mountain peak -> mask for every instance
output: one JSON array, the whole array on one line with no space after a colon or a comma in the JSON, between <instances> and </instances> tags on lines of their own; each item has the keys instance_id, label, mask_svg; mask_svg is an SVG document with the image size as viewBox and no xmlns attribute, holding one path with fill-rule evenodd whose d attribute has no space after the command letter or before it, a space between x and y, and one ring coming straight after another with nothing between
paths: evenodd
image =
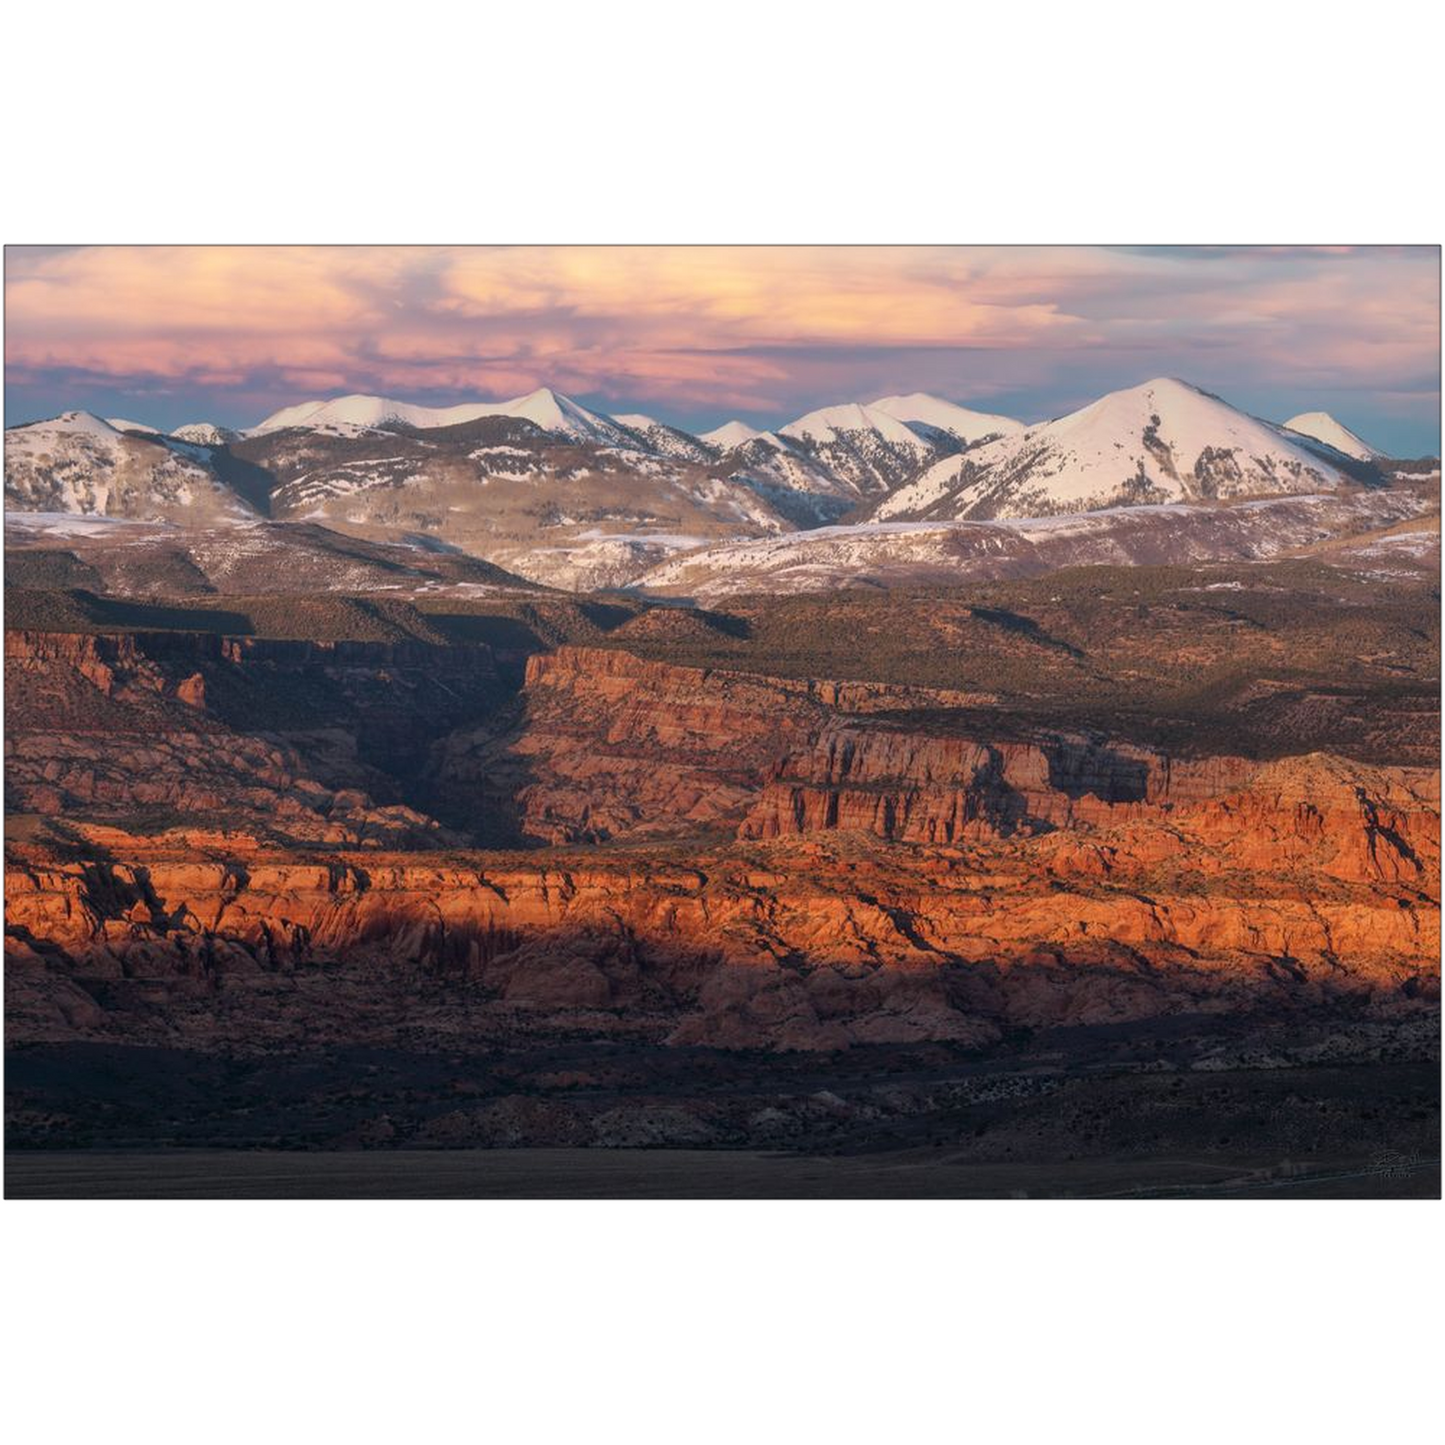
<instances>
[{"instance_id":1,"label":"mountain peak","mask_svg":"<svg viewBox=\"0 0 1445 1445\"><path fill-rule=\"evenodd\" d=\"M1047 428L1074 426L1077 422L1109 417L1111 424L1123 424L1123 419L1137 417L1173 419L1186 427L1202 426L1208 417L1247 416L1221 398L1192 383L1173 377L1160 377L1105 394L1076 411L1029 429L1032 433Z\"/></svg>"},{"instance_id":2,"label":"mountain peak","mask_svg":"<svg viewBox=\"0 0 1445 1445\"><path fill-rule=\"evenodd\" d=\"M1286 430L1322 443L1343 454L1361 461L1373 461L1385 455L1326 412L1317 411L1296 415L1282 425Z\"/></svg>"},{"instance_id":3,"label":"mountain peak","mask_svg":"<svg viewBox=\"0 0 1445 1445\"><path fill-rule=\"evenodd\" d=\"M120 429L101 417L84 410L72 410L60 414L56 417L35 422L27 425L53 431L84 434L110 439L120 435Z\"/></svg>"},{"instance_id":4,"label":"mountain peak","mask_svg":"<svg viewBox=\"0 0 1445 1445\"><path fill-rule=\"evenodd\" d=\"M1223 500L1234 497L1330 490L1345 481L1341 472L1302 438L1252 416L1187 381L1165 377L1110 393L1067 415L997 439L938 463L880 504L875 515L882 520L922 517L983 518L1038 516L1144 503Z\"/></svg>"},{"instance_id":5,"label":"mountain peak","mask_svg":"<svg viewBox=\"0 0 1445 1445\"><path fill-rule=\"evenodd\" d=\"M568 409L583 410L568 397L547 386L542 386L502 404L515 409L519 414L525 411L551 412L561 416Z\"/></svg>"},{"instance_id":6,"label":"mountain peak","mask_svg":"<svg viewBox=\"0 0 1445 1445\"><path fill-rule=\"evenodd\" d=\"M867 409L874 413L884 413L904 422L917 423L950 433L965 443L972 443L988 436L1012 434L1024 430L1024 424L1010 417L976 411L923 392L917 392L906 395L886 397L870 403Z\"/></svg>"},{"instance_id":7,"label":"mountain peak","mask_svg":"<svg viewBox=\"0 0 1445 1445\"><path fill-rule=\"evenodd\" d=\"M5 483L7 504L20 510L153 521L187 521L199 525L254 516L254 509L219 478L204 450L147 429L141 436L131 423L123 430L89 411L71 410L52 418L7 430L5 438Z\"/></svg>"},{"instance_id":8,"label":"mountain peak","mask_svg":"<svg viewBox=\"0 0 1445 1445\"><path fill-rule=\"evenodd\" d=\"M570 417L593 417L591 413L569 398L556 392L552 388L544 386L504 403L496 404L500 408L506 408L507 413L527 418L548 429L555 429L555 425Z\"/></svg>"},{"instance_id":9,"label":"mountain peak","mask_svg":"<svg viewBox=\"0 0 1445 1445\"><path fill-rule=\"evenodd\" d=\"M700 439L725 451L730 450L762 435L761 431L736 418L730 420L714 430L701 434Z\"/></svg>"},{"instance_id":10,"label":"mountain peak","mask_svg":"<svg viewBox=\"0 0 1445 1445\"><path fill-rule=\"evenodd\" d=\"M234 430L209 422L190 422L174 428L171 433L173 438L194 444L215 447L224 445L236 439L237 434Z\"/></svg>"},{"instance_id":11,"label":"mountain peak","mask_svg":"<svg viewBox=\"0 0 1445 1445\"><path fill-rule=\"evenodd\" d=\"M619 448L636 446L626 430L608 417L594 412L545 385L523 396L500 402L466 402L447 407L431 407L380 397L355 394L321 402L302 403L277 411L253 429L261 434L287 427L346 433L354 429L384 429L399 424L421 430L457 425L485 417L508 416L530 421L542 431L572 440Z\"/></svg>"},{"instance_id":12,"label":"mountain peak","mask_svg":"<svg viewBox=\"0 0 1445 1445\"><path fill-rule=\"evenodd\" d=\"M1101 404L1121 399L1150 398L1170 404L1188 404L1202 400L1228 406L1220 398L1192 383L1177 377L1160 376L1141 383L1106 394L1098 400Z\"/></svg>"},{"instance_id":13,"label":"mountain peak","mask_svg":"<svg viewBox=\"0 0 1445 1445\"><path fill-rule=\"evenodd\" d=\"M781 435L826 444L839 440L840 434L857 433L875 433L887 442L914 451L926 451L928 445L906 422L888 413L857 402L848 402L817 409L780 428Z\"/></svg>"},{"instance_id":14,"label":"mountain peak","mask_svg":"<svg viewBox=\"0 0 1445 1445\"><path fill-rule=\"evenodd\" d=\"M919 405L950 404L929 393L917 391L907 394L881 398L868 404L873 408L882 409L895 405L915 406Z\"/></svg>"}]
</instances>

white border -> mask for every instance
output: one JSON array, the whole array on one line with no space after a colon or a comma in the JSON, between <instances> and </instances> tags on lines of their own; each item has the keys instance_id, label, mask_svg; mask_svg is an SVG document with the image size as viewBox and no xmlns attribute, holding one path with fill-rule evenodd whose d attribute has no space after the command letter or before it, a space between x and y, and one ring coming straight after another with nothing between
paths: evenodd
<instances>
[{"instance_id":1,"label":"white border","mask_svg":"<svg viewBox=\"0 0 1445 1445\"><path fill-rule=\"evenodd\" d=\"M528 8L292 3L227 9L82 3L7 16L1 235L8 242L103 241L1275 241L1440 242L1437 34L1419 3L1038 4L984 8L916 3L551 4ZM500 1441L1049 1439L1354 1441L1420 1432L1439 1355L1439 1206L1402 1204L32 1205L4 1205L4 1421L19 1440L451 1439L485 1434Z\"/></svg>"}]
</instances>

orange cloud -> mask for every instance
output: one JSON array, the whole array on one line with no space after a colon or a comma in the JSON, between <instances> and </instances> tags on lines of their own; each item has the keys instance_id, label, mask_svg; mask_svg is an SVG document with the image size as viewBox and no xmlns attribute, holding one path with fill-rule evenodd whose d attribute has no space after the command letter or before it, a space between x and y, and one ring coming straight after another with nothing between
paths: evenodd
<instances>
[{"instance_id":1,"label":"orange cloud","mask_svg":"<svg viewBox=\"0 0 1445 1445\"><path fill-rule=\"evenodd\" d=\"M862 345L1022 344L1043 331L1068 331L1079 323L1051 302L1020 299L1026 288L1013 279L973 275L959 248L796 248L786 247L537 248L457 254L441 275L446 309L480 319L525 312L612 319L677 343L717 348L745 343L790 344L845 342Z\"/></svg>"}]
</instances>

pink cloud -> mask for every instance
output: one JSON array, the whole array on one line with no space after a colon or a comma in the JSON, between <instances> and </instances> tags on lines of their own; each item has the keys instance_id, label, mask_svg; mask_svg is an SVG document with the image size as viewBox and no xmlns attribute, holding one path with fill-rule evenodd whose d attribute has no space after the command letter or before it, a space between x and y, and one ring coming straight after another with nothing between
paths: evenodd
<instances>
[{"instance_id":1,"label":"pink cloud","mask_svg":"<svg viewBox=\"0 0 1445 1445\"><path fill-rule=\"evenodd\" d=\"M1205 360L1214 373L1407 390L1437 373L1439 306L1437 252L1370 248L1196 248L1145 252L1073 247L105 248L7 252L7 381L68 373L112 384L253 389L278 383L311 389L501 395L543 384L635 402L763 410L827 384L842 396L869 381L905 388L910 375L933 374L932 354L987 360L960 368L975 398L1095 367L1149 375ZM922 359L883 366L879 355Z\"/></svg>"}]
</instances>

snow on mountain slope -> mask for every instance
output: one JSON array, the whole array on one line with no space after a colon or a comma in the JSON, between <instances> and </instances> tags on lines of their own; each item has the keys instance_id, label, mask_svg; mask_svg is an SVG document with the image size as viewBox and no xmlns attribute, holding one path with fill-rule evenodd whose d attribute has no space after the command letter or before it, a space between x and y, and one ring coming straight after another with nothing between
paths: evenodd
<instances>
[{"instance_id":1,"label":"snow on mountain slope","mask_svg":"<svg viewBox=\"0 0 1445 1445\"><path fill-rule=\"evenodd\" d=\"M874 432L891 444L919 452L926 451L926 443L904 422L884 411L879 411L859 403L846 403L818 409L782 427L780 432L785 436L812 440L822 444L838 440L859 432Z\"/></svg>"},{"instance_id":2,"label":"snow on mountain slope","mask_svg":"<svg viewBox=\"0 0 1445 1445\"><path fill-rule=\"evenodd\" d=\"M829 591L850 586L915 587L1038 575L1062 567L1084 565L1154 565L1267 559L1341 537L1370 536L1432 510L1435 501L1403 490L1341 494L1274 497L1227 505L1156 504L1012 521L947 521L868 523L797 532L777 537L719 544L659 563L632 584L639 590L712 602L742 594Z\"/></svg>"},{"instance_id":3,"label":"snow on mountain slope","mask_svg":"<svg viewBox=\"0 0 1445 1445\"><path fill-rule=\"evenodd\" d=\"M625 429L619 427L613 419L591 411L578 403L547 388L542 388L525 396L498 405L481 415L517 416L531 421L545 431L579 440L627 449L635 447Z\"/></svg>"},{"instance_id":4,"label":"snow on mountain slope","mask_svg":"<svg viewBox=\"0 0 1445 1445\"><path fill-rule=\"evenodd\" d=\"M735 418L699 438L712 449L732 477L750 487L776 511L800 528L831 524L856 504L858 490L850 480L838 477L808 440L786 438L772 431L757 429Z\"/></svg>"},{"instance_id":5,"label":"snow on mountain slope","mask_svg":"<svg viewBox=\"0 0 1445 1445\"><path fill-rule=\"evenodd\" d=\"M949 433L968 446L994 436L1011 435L1025 430L1025 423L1004 416L974 411L925 393L913 393L905 396L885 397L868 404L868 411L884 413L905 422L919 423Z\"/></svg>"},{"instance_id":6,"label":"snow on mountain slope","mask_svg":"<svg viewBox=\"0 0 1445 1445\"><path fill-rule=\"evenodd\" d=\"M382 429L399 424L422 429L451 426L490 416L507 416L527 419L551 435L625 449L635 449L636 443L625 428L548 388L543 388L502 403L476 402L441 408L427 407L374 396L353 395L323 402L300 403L272 414L251 430L254 436L293 426L315 431L332 427Z\"/></svg>"},{"instance_id":7,"label":"snow on mountain slope","mask_svg":"<svg viewBox=\"0 0 1445 1445\"><path fill-rule=\"evenodd\" d=\"M857 504L857 492L852 483L834 473L806 444L768 431L755 432L750 428L743 428L753 434L725 448L717 465L727 469L728 478L753 490L772 510L795 526L807 528L835 522Z\"/></svg>"},{"instance_id":8,"label":"snow on mountain slope","mask_svg":"<svg viewBox=\"0 0 1445 1445\"><path fill-rule=\"evenodd\" d=\"M857 402L818 409L779 429L779 438L796 444L820 467L857 498L885 494L915 476L923 466L946 451L936 438L926 438L905 421Z\"/></svg>"},{"instance_id":9,"label":"snow on mountain slope","mask_svg":"<svg viewBox=\"0 0 1445 1445\"><path fill-rule=\"evenodd\" d=\"M639 437L646 449L659 456L705 464L713 459L713 450L700 439L681 429L642 414L614 415L611 420L625 427Z\"/></svg>"},{"instance_id":10,"label":"snow on mountain slope","mask_svg":"<svg viewBox=\"0 0 1445 1445\"><path fill-rule=\"evenodd\" d=\"M724 456L732 452L740 452L746 455L759 455L770 452L788 453L796 455L799 451L798 445L791 440L786 440L776 432L769 430L755 431L750 437L736 439L724 452Z\"/></svg>"},{"instance_id":11,"label":"snow on mountain slope","mask_svg":"<svg viewBox=\"0 0 1445 1445\"><path fill-rule=\"evenodd\" d=\"M225 445L237 439L239 433L229 428L222 427L209 422L196 422L182 425L174 429L170 434L173 438L198 445L212 447Z\"/></svg>"},{"instance_id":12,"label":"snow on mountain slope","mask_svg":"<svg viewBox=\"0 0 1445 1445\"><path fill-rule=\"evenodd\" d=\"M946 425L921 422L914 426L884 410L853 403L819 409L774 434L733 420L699 438L644 413L612 417L592 411L548 388L505 402L471 402L445 408L431 408L380 397L356 395L284 408L264 420L247 435L261 436L289 428L349 438L399 427L426 431L495 416L527 419L553 439L562 439L704 466L742 452L749 478L763 488L807 493L794 512L813 522L840 509L827 506L819 514L807 497L874 497L915 476L927 462L956 450L963 432L976 439L981 424L1006 423L923 397ZM911 399L893 398L901 407Z\"/></svg>"},{"instance_id":13,"label":"snow on mountain slope","mask_svg":"<svg viewBox=\"0 0 1445 1445\"><path fill-rule=\"evenodd\" d=\"M466 421L487 413L483 410L467 405L449 408L429 408L374 396L351 395L331 400L300 403L272 414L251 430L254 435L294 427L315 430L331 427L358 428L373 430L397 423L418 427L444 426Z\"/></svg>"},{"instance_id":14,"label":"snow on mountain slope","mask_svg":"<svg viewBox=\"0 0 1445 1445\"><path fill-rule=\"evenodd\" d=\"M67 412L56 418L6 430L4 451L6 503L17 511L79 514L151 520L234 521L254 515L252 509L214 473L204 450L157 435L130 435L88 412Z\"/></svg>"},{"instance_id":15,"label":"snow on mountain slope","mask_svg":"<svg viewBox=\"0 0 1445 1445\"><path fill-rule=\"evenodd\" d=\"M685 534L628 532L608 533L595 528L568 538L564 546L534 547L518 560L526 570L526 575L549 586L580 592L628 586L637 576L671 556L705 546L710 538Z\"/></svg>"},{"instance_id":16,"label":"snow on mountain slope","mask_svg":"<svg viewBox=\"0 0 1445 1445\"><path fill-rule=\"evenodd\" d=\"M62 413L56 417L6 429L5 438L7 449L12 445L31 445L41 439L49 440L54 437L84 436L107 442L112 441L119 433L119 427L87 411L75 410Z\"/></svg>"},{"instance_id":17,"label":"snow on mountain slope","mask_svg":"<svg viewBox=\"0 0 1445 1445\"><path fill-rule=\"evenodd\" d=\"M271 414L247 432L252 435L290 428L304 426L307 420L315 416L327 403L313 400L295 404L282 408Z\"/></svg>"},{"instance_id":18,"label":"snow on mountain slope","mask_svg":"<svg viewBox=\"0 0 1445 1445\"><path fill-rule=\"evenodd\" d=\"M748 480L728 476L709 454L703 464L644 451L636 434L628 431L628 447L562 445L519 418L488 417L455 429L376 431L360 436L335 436L307 428L288 428L246 437L229 447L225 461L269 477L268 512L275 520L312 523L377 540L424 536L553 586L610 585L646 569L675 547L658 539L685 536L703 542L781 532L794 523Z\"/></svg>"},{"instance_id":19,"label":"snow on mountain slope","mask_svg":"<svg viewBox=\"0 0 1445 1445\"><path fill-rule=\"evenodd\" d=\"M1356 434L1326 412L1313 412L1298 415L1283 423L1285 430L1322 442L1333 449L1357 460L1368 462L1383 458L1386 454L1371 446Z\"/></svg>"},{"instance_id":20,"label":"snow on mountain slope","mask_svg":"<svg viewBox=\"0 0 1445 1445\"><path fill-rule=\"evenodd\" d=\"M131 431L151 435L161 435L158 429L143 423L119 418L106 418L106 424L118 431Z\"/></svg>"},{"instance_id":21,"label":"snow on mountain slope","mask_svg":"<svg viewBox=\"0 0 1445 1445\"><path fill-rule=\"evenodd\" d=\"M736 418L713 430L700 435L700 440L724 452L766 434Z\"/></svg>"},{"instance_id":22,"label":"snow on mountain slope","mask_svg":"<svg viewBox=\"0 0 1445 1445\"><path fill-rule=\"evenodd\" d=\"M348 397L332 402L304 402L282 409L239 435L246 437L263 436L282 431L299 430L321 435L353 438L378 434L379 429L373 422L352 420L351 415L367 416L403 421L404 403L389 403L380 398Z\"/></svg>"},{"instance_id":23,"label":"snow on mountain slope","mask_svg":"<svg viewBox=\"0 0 1445 1445\"><path fill-rule=\"evenodd\" d=\"M146 597L161 593L269 594L290 592L425 593L447 592L466 597L535 590L535 586L478 558L411 539L368 542L317 526L252 519L242 523L192 525L185 520L166 522L11 511L4 517L6 560L25 576L25 553L64 547L101 581L104 590L119 596Z\"/></svg>"},{"instance_id":24,"label":"snow on mountain slope","mask_svg":"<svg viewBox=\"0 0 1445 1445\"><path fill-rule=\"evenodd\" d=\"M1242 413L1217 397L1176 379L1159 379L1106 396L1072 414L988 443L938 463L882 501L873 514L879 520L1048 516L1120 505L1225 499L1253 494L1301 493L1336 488L1347 480L1344 474L1278 427Z\"/></svg>"}]
</instances>

